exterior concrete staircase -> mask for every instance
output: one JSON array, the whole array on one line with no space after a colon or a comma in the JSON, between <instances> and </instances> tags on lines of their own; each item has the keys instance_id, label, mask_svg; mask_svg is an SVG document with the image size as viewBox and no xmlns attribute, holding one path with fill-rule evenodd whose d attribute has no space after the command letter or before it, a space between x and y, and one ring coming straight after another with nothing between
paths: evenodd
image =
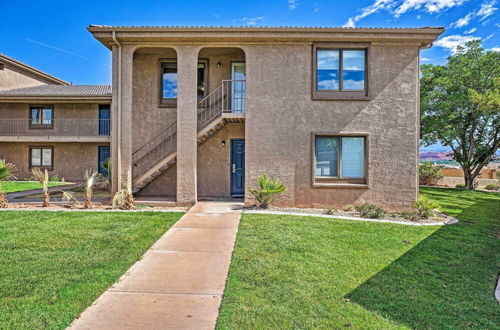
<instances>
[{"instance_id":1,"label":"exterior concrete staircase","mask_svg":"<svg viewBox=\"0 0 500 330\"><path fill-rule=\"evenodd\" d=\"M177 122L174 122L132 154L132 162L133 192L137 193L171 167L176 164L177 150ZM198 107L198 133L197 135L198 145L203 143L229 123L235 123L244 122L244 103L232 104L229 97L235 90L235 84L244 88L244 81L238 81L224 80L220 86L206 97L199 102ZM240 97L237 102L242 102ZM236 113L232 111L236 109Z\"/></svg>"}]
</instances>

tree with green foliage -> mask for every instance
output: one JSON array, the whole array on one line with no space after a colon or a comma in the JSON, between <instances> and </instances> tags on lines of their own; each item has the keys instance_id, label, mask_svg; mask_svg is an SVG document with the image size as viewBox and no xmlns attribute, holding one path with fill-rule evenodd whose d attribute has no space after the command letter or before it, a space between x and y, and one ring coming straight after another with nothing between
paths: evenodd
<instances>
[{"instance_id":1,"label":"tree with green foliage","mask_svg":"<svg viewBox=\"0 0 500 330\"><path fill-rule=\"evenodd\" d=\"M466 43L465 47L459 46L454 54L448 58L447 65L421 65L421 136L424 144L429 145L438 141L443 145L451 148L453 159L459 163L463 169L466 189L474 189L474 179L479 175L482 168L492 160L500 146L500 52L486 51L482 49L479 40Z\"/></svg>"}]
</instances>

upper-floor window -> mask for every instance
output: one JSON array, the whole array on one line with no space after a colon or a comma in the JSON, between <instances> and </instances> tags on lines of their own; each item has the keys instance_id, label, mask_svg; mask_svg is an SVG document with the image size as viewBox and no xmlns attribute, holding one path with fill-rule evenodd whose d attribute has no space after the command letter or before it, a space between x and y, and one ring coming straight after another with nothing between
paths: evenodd
<instances>
[{"instance_id":1,"label":"upper-floor window","mask_svg":"<svg viewBox=\"0 0 500 330\"><path fill-rule=\"evenodd\" d=\"M167 62L162 64L162 99L177 99L177 62Z\"/></svg>"},{"instance_id":2,"label":"upper-floor window","mask_svg":"<svg viewBox=\"0 0 500 330\"><path fill-rule=\"evenodd\" d=\"M163 62L161 66L162 77L161 90L162 95L161 98L161 103L174 106L176 104L177 94L177 82L178 78L177 67L177 63L174 61L170 61L166 62ZM207 71L208 63L205 59L201 61L199 61L197 69L197 97L202 98L206 96L207 78Z\"/></svg>"},{"instance_id":3,"label":"upper-floor window","mask_svg":"<svg viewBox=\"0 0 500 330\"><path fill-rule=\"evenodd\" d=\"M46 106L30 106L30 128L53 128L53 107L45 105Z\"/></svg>"},{"instance_id":4,"label":"upper-floor window","mask_svg":"<svg viewBox=\"0 0 500 330\"><path fill-rule=\"evenodd\" d=\"M333 44L319 44L313 46L313 99L320 100L351 99L355 99L364 100L368 99L368 63L367 59L368 45L364 44L354 44L337 43Z\"/></svg>"},{"instance_id":5,"label":"upper-floor window","mask_svg":"<svg viewBox=\"0 0 500 330\"><path fill-rule=\"evenodd\" d=\"M366 136L342 136L316 135L314 142L314 178L321 180L329 179L344 180L345 183L365 183L366 173Z\"/></svg>"},{"instance_id":6,"label":"upper-floor window","mask_svg":"<svg viewBox=\"0 0 500 330\"><path fill-rule=\"evenodd\" d=\"M363 49L317 49L317 77L316 75L317 82L316 86L317 90L348 91L360 91L365 90L365 77L366 51Z\"/></svg>"}]
</instances>

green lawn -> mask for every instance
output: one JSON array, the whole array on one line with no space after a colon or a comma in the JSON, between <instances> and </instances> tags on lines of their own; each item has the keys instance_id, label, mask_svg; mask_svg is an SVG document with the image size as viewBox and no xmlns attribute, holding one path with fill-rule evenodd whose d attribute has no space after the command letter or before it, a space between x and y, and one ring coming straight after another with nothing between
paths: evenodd
<instances>
[{"instance_id":1,"label":"green lawn","mask_svg":"<svg viewBox=\"0 0 500 330\"><path fill-rule=\"evenodd\" d=\"M282 328L309 329L313 328L332 329L344 328L367 329L411 328L422 329L500 329L500 309L493 295L495 283L500 267L500 194L449 189L421 188L422 194L441 203L443 211L461 220L458 224L450 226L416 227L393 224L348 221L306 217L246 214L242 217L218 324L219 329L243 329Z\"/></svg>"},{"instance_id":2,"label":"green lawn","mask_svg":"<svg viewBox=\"0 0 500 330\"><path fill-rule=\"evenodd\" d=\"M0 184L0 188L6 193L18 192L23 191L37 189L41 189L42 187L43 186L39 183L34 181L2 181ZM58 186L64 185L69 183L63 182L49 182L49 187Z\"/></svg>"},{"instance_id":3,"label":"green lawn","mask_svg":"<svg viewBox=\"0 0 500 330\"><path fill-rule=\"evenodd\" d=\"M138 213L98 212L70 212L2 211L0 215L0 329L62 329L66 327L107 288L121 276L183 213L142 212Z\"/></svg>"}]
</instances>

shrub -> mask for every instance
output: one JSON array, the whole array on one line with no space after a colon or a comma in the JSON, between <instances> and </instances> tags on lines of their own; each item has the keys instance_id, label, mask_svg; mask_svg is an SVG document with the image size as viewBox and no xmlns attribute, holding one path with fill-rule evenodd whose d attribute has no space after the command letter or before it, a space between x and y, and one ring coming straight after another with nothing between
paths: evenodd
<instances>
[{"instance_id":1,"label":"shrub","mask_svg":"<svg viewBox=\"0 0 500 330\"><path fill-rule=\"evenodd\" d=\"M464 189L465 188L465 184L457 184L455 187L455 188Z\"/></svg>"},{"instance_id":2,"label":"shrub","mask_svg":"<svg viewBox=\"0 0 500 330\"><path fill-rule=\"evenodd\" d=\"M385 216L387 212L381 207L373 204L367 203L364 204L359 206L354 207L359 212L361 217L368 218L381 218Z\"/></svg>"},{"instance_id":3,"label":"shrub","mask_svg":"<svg viewBox=\"0 0 500 330\"><path fill-rule=\"evenodd\" d=\"M330 206L325 208L325 214L330 215L334 214L339 210L334 206Z\"/></svg>"},{"instance_id":4,"label":"shrub","mask_svg":"<svg viewBox=\"0 0 500 330\"><path fill-rule=\"evenodd\" d=\"M54 182L59 182L60 180L57 173L53 174L50 178L49 181Z\"/></svg>"},{"instance_id":5,"label":"shrub","mask_svg":"<svg viewBox=\"0 0 500 330\"><path fill-rule=\"evenodd\" d=\"M400 216L407 220L411 220L414 221L418 219L417 214L415 212L411 212L405 211L400 213Z\"/></svg>"},{"instance_id":6,"label":"shrub","mask_svg":"<svg viewBox=\"0 0 500 330\"><path fill-rule=\"evenodd\" d=\"M421 217L428 218L432 215L432 211L440 205L436 202L428 199L421 196L414 204L414 208L415 207L417 212Z\"/></svg>"},{"instance_id":7,"label":"shrub","mask_svg":"<svg viewBox=\"0 0 500 330\"><path fill-rule=\"evenodd\" d=\"M441 172L442 168L438 166L434 166L430 161L426 161L422 164L420 164L419 169L419 181L420 185L436 185L438 180L439 180L444 177L443 176Z\"/></svg>"},{"instance_id":8,"label":"shrub","mask_svg":"<svg viewBox=\"0 0 500 330\"><path fill-rule=\"evenodd\" d=\"M269 178L266 174L260 175L257 179L257 184L260 189L250 189L250 193L254 196L257 202L261 208L267 208L272 201L276 198L276 196L282 193L286 190L286 186L282 184L278 178Z\"/></svg>"},{"instance_id":9,"label":"shrub","mask_svg":"<svg viewBox=\"0 0 500 330\"><path fill-rule=\"evenodd\" d=\"M350 204L346 206L345 209L346 211L350 212L355 211L355 209L354 205Z\"/></svg>"},{"instance_id":10,"label":"shrub","mask_svg":"<svg viewBox=\"0 0 500 330\"><path fill-rule=\"evenodd\" d=\"M489 184L485 186L485 189L488 190L498 190L499 186L496 184Z\"/></svg>"}]
</instances>

